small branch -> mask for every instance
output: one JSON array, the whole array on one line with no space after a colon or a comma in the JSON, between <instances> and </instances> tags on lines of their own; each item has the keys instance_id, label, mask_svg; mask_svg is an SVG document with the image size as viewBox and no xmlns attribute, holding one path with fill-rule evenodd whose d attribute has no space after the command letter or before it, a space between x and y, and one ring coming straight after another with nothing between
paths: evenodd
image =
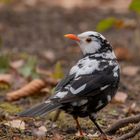
<instances>
[{"instance_id":1,"label":"small branch","mask_svg":"<svg viewBox=\"0 0 140 140\"><path fill-rule=\"evenodd\" d=\"M122 119L118 121L109 128L106 133L109 134L114 134L118 129L123 127L130 123L136 123L140 122L140 114L126 118Z\"/></svg>"},{"instance_id":2,"label":"small branch","mask_svg":"<svg viewBox=\"0 0 140 140\"><path fill-rule=\"evenodd\" d=\"M136 127L132 129L129 133L125 134L118 138L116 139L119 140L126 140L133 137L137 134L138 134L139 131L140 133L140 123L139 123L135 126Z\"/></svg>"}]
</instances>

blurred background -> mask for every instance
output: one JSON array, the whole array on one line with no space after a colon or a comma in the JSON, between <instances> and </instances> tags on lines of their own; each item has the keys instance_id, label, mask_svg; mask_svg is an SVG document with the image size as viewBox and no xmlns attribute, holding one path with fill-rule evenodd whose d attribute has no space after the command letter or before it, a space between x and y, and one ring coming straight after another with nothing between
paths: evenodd
<instances>
[{"instance_id":1,"label":"blurred background","mask_svg":"<svg viewBox=\"0 0 140 140\"><path fill-rule=\"evenodd\" d=\"M113 123L114 118L122 118L139 112L140 102L140 46L140 1L138 0L82 0L15 0L0 0L0 97L1 101L0 106L0 112L7 113L11 115L33 105L43 100L52 93L54 87L60 78L61 79L69 69L81 56L81 52L75 43L64 38L63 34L71 33L78 34L85 31L98 31L104 35L112 45L113 48L121 66L121 81L119 91L114 104L108 107L99 115L104 116L104 112L108 112L106 117L99 123L102 125L108 123ZM22 95L19 97L15 95L9 98L9 93L20 89L27 85L36 78L40 79L51 80L47 86L35 89L31 94L36 94L30 97L30 92L26 95ZM111 118L107 116L111 114ZM63 128L67 127L65 124Z\"/></svg>"}]
</instances>

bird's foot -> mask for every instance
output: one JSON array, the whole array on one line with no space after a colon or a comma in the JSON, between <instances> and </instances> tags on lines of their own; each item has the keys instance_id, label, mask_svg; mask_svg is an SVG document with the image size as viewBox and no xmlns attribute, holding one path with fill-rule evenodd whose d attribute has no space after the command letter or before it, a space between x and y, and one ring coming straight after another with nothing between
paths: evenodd
<instances>
[{"instance_id":1,"label":"bird's foot","mask_svg":"<svg viewBox=\"0 0 140 140\"><path fill-rule=\"evenodd\" d=\"M75 136L82 137L86 136L86 132L85 134L83 131L79 131L75 134L77 135Z\"/></svg>"}]
</instances>

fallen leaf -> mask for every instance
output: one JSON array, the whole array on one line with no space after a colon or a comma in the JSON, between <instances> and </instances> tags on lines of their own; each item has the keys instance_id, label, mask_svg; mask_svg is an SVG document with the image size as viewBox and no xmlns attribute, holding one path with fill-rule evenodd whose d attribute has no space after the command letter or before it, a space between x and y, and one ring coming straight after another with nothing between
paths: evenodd
<instances>
[{"instance_id":1,"label":"fallen leaf","mask_svg":"<svg viewBox=\"0 0 140 140\"><path fill-rule=\"evenodd\" d=\"M15 60L17 61L10 62L10 66L15 69L17 69L23 66L24 65L24 61L22 60Z\"/></svg>"},{"instance_id":2,"label":"fallen leaf","mask_svg":"<svg viewBox=\"0 0 140 140\"><path fill-rule=\"evenodd\" d=\"M19 89L15 91L10 92L6 94L6 100L11 101L17 100L23 97L24 97L37 93L39 93L40 90L46 87L46 82L40 79L36 79L32 81L31 82L20 89Z\"/></svg>"},{"instance_id":3,"label":"fallen leaf","mask_svg":"<svg viewBox=\"0 0 140 140\"><path fill-rule=\"evenodd\" d=\"M0 89L8 89L12 83L13 81L13 76L10 74L0 74Z\"/></svg>"},{"instance_id":4,"label":"fallen leaf","mask_svg":"<svg viewBox=\"0 0 140 140\"><path fill-rule=\"evenodd\" d=\"M138 73L140 69L138 66L127 66L123 68L122 69L122 74L123 74L127 76L136 76Z\"/></svg>"},{"instance_id":5,"label":"fallen leaf","mask_svg":"<svg viewBox=\"0 0 140 140\"><path fill-rule=\"evenodd\" d=\"M60 61L59 63L58 61L55 65L54 71L52 75L53 78L56 79L61 79L65 76L64 75Z\"/></svg>"},{"instance_id":6,"label":"fallen leaf","mask_svg":"<svg viewBox=\"0 0 140 140\"><path fill-rule=\"evenodd\" d=\"M112 28L115 23L116 19L114 17L111 17L104 19L100 21L97 25L96 30L99 32L103 32L111 28Z\"/></svg>"},{"instance_id":7,"label":"fallen leaf","mask_svg":"<svg viewBox=\"0 0 140 140\"><path fill-rule=\"evenodd\" d=\"M34 78L38 78L39 76L37 72L36 71L37 61L36 57L29 57L27 60L27 61L23 66L18 69L19 74L23 75L25 78L31 77Z\"/></svg>"},{"instance_id":8,"label":"fallen leaf","mask_svg":"<svg viewBox=\"0 0 140 140\"><path fill-rule=\"evenodd\" d=\"M43 51L42 55L44 58L51 62L54 62L56 59L54 52L51 50L49 50L44 52Z\"/></svg>"},{"instance_id":9,"label":"fallen leaf","mask_svg":"<svg viewBox=\"0 0 140 140\"><path fill-rule=\"evenodd\" d=\"M9 66L10 62L10 59L8 55L6 54L0 54L0 73L4 73L8 72L8 71L10 67L10 64Z\"/></svg>"},{"instance_id":10,"label":"fallen leaf","mask_svg":"<svg viewBox=\"0 0 140 140\"><path fill-rule=\"evenodd\" d=\"M136 12L136 13L140 14L140 1L138 0L132 0L131 5L130 3L129 9Z\"/></svg>"},{"instance_id":11,"label":"fallen leaf","mask_svg":"<svg viewBox=\"0 0 140 140\"><path fill-rule=\"evenodd\" d=\"M36 70L37 73L43 75L48 76L52 76L52 71L47 70L39 67L37 67Z\"/></svg>"},{"instance_id":12,"label":"fallen leaf","mask_svg":"<svg viewBox=\"0 0 140 140\"><path fill-rule=\"evenodd\" d=\"M45 126L40 126L38 129L41 131L47 132L47 130Z\"/></svg>"},{"instance_id":13,"label":"fallen leaf","mask_svg":"<svg viewBox=\"0 0 140 140\"><path fill-rule=\"evenodd\" d=\"M38 137L45 137L46 135L47 130L45 126L41 126L37 129L33 129L33 135L37 136Z\"/></svg>"},{"instance_id":14,"label":"fallen leaf","mask_svg":"<svg viewBox=\"0 0 140 140\"><path fill-rule=\"evenodd\" d=\"M11 74L0 74L0 81L4 81L8 83L11 83L12 82L12 78L13 78Z\"/></svg>"},{"instance_id":15,"label":"fallen leaf","mask_svg":"<svg viewBox=\"0 0 140 140\"><path fill-rule=\"evenodd\" d=\"M124 103L126 100L128 96L126 93L118 91L113 99L113 102L118 103Z\"/></svg>"},{"instance_id":16,"label":"fallen leaf","mask_svg":"<svg viewBox=\"0 0 140 140\"><path fill-rule=\"evenodd\" d=\"M56 133L54 133L52 140L64 140L62 136L60 134Z\"/></svg>"},{"instance_id":17,"label":"fallen leaf","mask_svg":"<svg viewBox=\"0 0 140 140\"><path fill-rule=\"evenodd\" d=\"M17 128L23 130L25 130L25 122L21 120L11 120L13 121L9 121L4 124L13 128Z\"/></svg>"}]
</instances>

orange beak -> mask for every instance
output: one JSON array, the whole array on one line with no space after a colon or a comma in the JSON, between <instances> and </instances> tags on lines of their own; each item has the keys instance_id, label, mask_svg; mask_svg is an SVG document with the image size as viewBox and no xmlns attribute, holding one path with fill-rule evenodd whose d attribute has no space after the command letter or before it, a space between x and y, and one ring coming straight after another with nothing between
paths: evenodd
<instances>
[{"instance_id":1,"label":"orange beak","mask_svg":"<svg viewBox=\"0 0 140 140\"><path fill-rule=\"evenodd\" d=\"M73 40L80 41L80 40L76 35L72 34L67 34L63 36L65 37Z\"/></svg>"}]
</instances>

